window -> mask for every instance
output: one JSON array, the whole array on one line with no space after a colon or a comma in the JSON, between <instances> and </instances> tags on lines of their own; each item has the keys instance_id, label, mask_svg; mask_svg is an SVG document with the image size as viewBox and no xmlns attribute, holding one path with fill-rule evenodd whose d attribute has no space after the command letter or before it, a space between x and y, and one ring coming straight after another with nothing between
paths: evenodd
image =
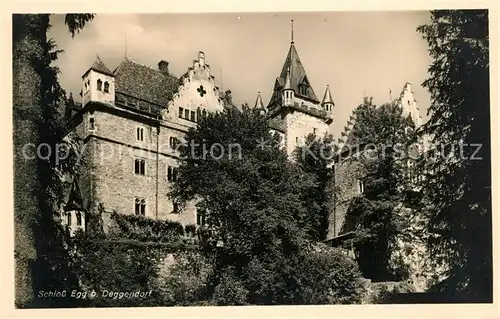
<instances>
[{"instance_id":1,"label":"window","mask_svg":"<svg viewBox=\"0 0 500 319\"><path fill-rule=\"evenodd\" d=\"M296 143L298 146L299 141L299 137L296 137Z\"/></svg>"},{"instance_id":2,"label":"window","mask_svg":"<svg viewBox=\"0 0 500 319\"><path fill-rule=\"evenodd\" d=\"M190 111L187 109L185 109L185 113L184 117L185 119L189 119Z\"/></svg>"},{"instance_id":3,"label":"window","mask_svg":"<svg viewBox=\"0 0 500 319\"><path fill-rule=\"evenodd\" d=\"M179 107L179 112L178 117L181 118L183 117L184 109L181 107Z\"/></svg>"},{"instance_id":4,"label":"window","mask_svg":"<svg viewBox=\"0 0 500 319\"><path fill-rule=\"evenodd\" d=\"M70 227L71 226L72 220L72 216L71 212L68 212L67 215L67 223Z\"/></svg>"},{"instance_id":5,"label":"window","mask_svg":"<svg viewBox=\"0 0 500 319\"><path fill-rule=\"evenodd\" d=\"M199 210L201 211L197 211L197 225L200 226L205 226L206 218L206 214L204 210Z\"/></svg>"},{"instance_id":6,"label":"window","mask_svg":"<svg viewBox=\"0 0 500 319\"><path fill-rule=\"evenodd\" d=\"M105 93L109 93L109 84L106 80L106 82L104 82L104 91Z\"/></svg>"},{"instance_id":7,"label":"window","mask_svg":"<svg viewBox=\"0 0 500 319\"><path fill-rule=\"evenodd\" d=\"M88 124L89 130L95 130L95 118L93 117L89 117L89 126Z\"/></svg>"},{"instance_id":8,"label":"window","mask_svg":"<svg viewBox=\"0 0 500 319\"><path fill-rule=\"evenodd\" d=\"M173 213L178 213L179 211L179 206L178 202L174 201L173 204Z\"/></svg>"},{"instance_id":9,"label":"window","mask_svg":"<svg viewBox=\"0 0 500 319\"><path fill-rule=\"evenodd\" d=\"M193 111L190 112L191 117L190 120L194 122L195 122L195 112Z\"/></svg>"},{"instance_id":10,"label":"window","mask_svg":"<svg viewBox=\"0 0 500 319\"><path fill-rule=\"evenodd\" d=\"M137 128L136 137L138 141L143 141L144 139L144 128Z\"/></svg>"},{"instance_id":11,"label":"window","mask_svg":"<svg viewBox=\"0 0 500 319\"><path fill-rule=\"evenodd\" d=\"M135 213L136 215L145 216L146 206L146 200L143 198L135 198Z\"/></svg>"},{"instance_id":12,"label":"window","mask_svg":"<svg viewBox=\"0 0 500 319\"><path fill-rule=\"evenodd\" d=\"M313 134L317 134L317 128L313 128Z\"/></svg>"},{"instance_id":13,"label":"window","mask_svg":"<svg viewBox=\"0 0 500 319\"><path fill-rule=\"evenodd\" d=\"M176 149L177 145L178 145L179 141L177 138L172 136L172 137L169 138L169 142L170 146L172 149Z\"/></svg>"},{"instance_id":14,"label":"window","mask_svg":"<svg viewBox=\"0 0 500 319\"><path fill-rule=\"evenodd\" d=\"M76 220L77 226L82 226L82 217L81 212L76 212Z\"/></svg>"},{"instance_id":15,"label":"window","mask_svg":"<svg viewBox=\"0 0 500 319\"><path fill-rule=\"evenodd\" d=\"M364 192L364 186L365 186L363 181L359 179L358 180L357 182L358 186L357 184L358 190L358 194L363 194Z\"/></svg>"},{"instance_id":16,"label":"window","mask_svg":"<svg viewBox=\"0 0 500 319\"><path fill-rule=\"evenodd\" d=\"M304 96L308 95L307 94L308 89L306 85L302 85L301 87L300 85L300 94Z\"/></svg>"},{"instance_id":17,"label":"window","mask_svg":"<svg viewBox=\"0 0 500 319\"><path fill-rule=\"evenodd\" d=\"M167 166L167 180L170 181L175 181L177 178L177 167Z\"/></svg>"},{"instance_id":18,"label":"window","mask_svg":"<svg viewBox=\"0 0 500 319\"><path fill-rule=\"evenodd\" d=\"M97 89L98 91L102 91L102 82L99 78L97 81Z\"/></svg>"},{"instance_id":19,"label":"window","mask_svg":"<svg viewBox=\"0 0 500 319\"><path fill-rule=\"evenodd\" d=\"M143 159L135 159L135 174L141 175L145 175L145 160Z\"/></svg>"}]
</instances>

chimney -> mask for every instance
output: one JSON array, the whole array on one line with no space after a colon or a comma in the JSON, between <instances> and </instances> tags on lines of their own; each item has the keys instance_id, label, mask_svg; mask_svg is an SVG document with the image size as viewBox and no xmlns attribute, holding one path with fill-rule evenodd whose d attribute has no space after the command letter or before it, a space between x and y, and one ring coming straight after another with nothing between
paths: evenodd
<instances>
[{"instance_id":1,"label":"chimney","mask_svg":"<svg viewBox=\"0 0 500 319\"><path fill-rule=\"evenodd\" d=\"M166 60L161 60L158 64L158 68L163 74L168 75L169 73L169 68L168 70L169 62L165 61Z\"/></svg>"}]
</instances>

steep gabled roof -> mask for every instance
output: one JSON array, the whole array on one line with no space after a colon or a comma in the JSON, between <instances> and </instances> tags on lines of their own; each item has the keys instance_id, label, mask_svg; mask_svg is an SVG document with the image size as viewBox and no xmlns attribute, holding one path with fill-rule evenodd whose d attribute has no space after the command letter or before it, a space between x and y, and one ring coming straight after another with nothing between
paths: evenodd
<instances>
[{"instance_id":1,"label":"steep gabled roof","mask_svg":"<svg viewBox=\"0 0 500 319\"><path fill-rule=\"evenodd\" d=\"M64 208L64 211L73 211L71 210L83 211L83 203L78 185L77 179L75 178L73 182L70 194L67 202Z\"/></svg>"},{"instance_id":2,"label":"steep gabled roof","mask_svg":"<svg viewBox=\"0 0 500 319\"><path fill-rule=\"evenodd\" d=\"M179 84L179 80L174 76L135 62L127 58L125 58L115 70L115 92L127 95L166 107L168 102L178 90Z\"/></svg>"},{"instance_id":3,"label":"steep gabled roof","mask_svg":"<svg viewBox=\"0 0 500 319\"><path fill-rule=\"evenodd\" d=\"M304 97L314 102L320 103L312 87L309 82L306 74L305 69L299 57L296 48L293 42L290 46L288 53L281 71L279 78L281 78L284 84L286 78L288 69L290 70L290 87L294 90L296 96ZM308 89L305 95L302 95L299 89L299 84L307 84Z\"/></svg>"}]
</instances>

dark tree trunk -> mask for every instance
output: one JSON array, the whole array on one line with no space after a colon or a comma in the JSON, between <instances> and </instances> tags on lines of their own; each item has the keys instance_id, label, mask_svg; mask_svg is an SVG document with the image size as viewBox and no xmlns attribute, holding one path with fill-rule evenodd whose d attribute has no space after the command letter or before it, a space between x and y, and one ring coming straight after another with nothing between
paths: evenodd
<instances>
[{"instance_id":1,"label":"dark tree trunk","mask_svg":"<svg viewBox=\"0 0 500 319\"><path fill-rule=\"evenodd\" d=\"M38 126L41 120L41 106L42 101L41 78L37 71L36 65L43 57L49 19L48 15L13 15L13 136L14 158L14 223L15 245L14 251L15 259L15 307L26 307L32 304L34 295L32 269L37 257L34 231L40 210L38 204L38 197L41 191L40 180L38 174L38 159L35 151L40 141Z\"/></svg>"}]
</instances>

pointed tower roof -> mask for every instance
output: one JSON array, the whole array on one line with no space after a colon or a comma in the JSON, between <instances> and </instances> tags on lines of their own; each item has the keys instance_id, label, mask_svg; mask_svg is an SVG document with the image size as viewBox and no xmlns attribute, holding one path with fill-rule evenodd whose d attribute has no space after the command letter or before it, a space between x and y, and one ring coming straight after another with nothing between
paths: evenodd
<instances>
[{"instance_id":1,"label":"pointed tower roof","mask_svg":"<svg viewBox=\"0 0 500 319\"><path fill-rule=\"evenodd\" d=\"M253 106L257 109L260 109L265 110L265 108L262 100L260 91L259 91L256 99L255 106Z\"/></svg>"},{"instance_id":2,"label":"pointed tower roof","mask_svg":"<svg viewBox=\"0 0 500 319\"><path fill-rule=\"evenodd\" d=\"M92 65L86 73L85 71L85 75L88 71L93 70L107 75L114 76L113 72L108 68L100 58L97 54L96 60L95 60Z\"/></svg>"},{"instance_id":3,"label":"pointed tower roof","mask_svg":"<svg viewBox=\"0 0 500 319\"><path fill-rule=\"evenodd\" d=\"M77 179L75 178L73 182L71 190L68 201L64 207L64 211L70 211L74 210L83 211L83 203L78 185Z\"/></svg>"},{"instance_id":4,"label":"pointed tower roof","mask_svg":"<svg viewBox=\"0 0 500 319\"><path fill-rule=\"evenodd\" d=\"M286 82L288 73L289 72L290 88L294 90L295 94L315 102L320 103L315 93L310 84L304 67L302 64L295 46L294 42L292 41L279 78ZM307 90L305 95L300 94L299 85L307 85Z\"/></svg>"},{"instance_id":5,"label":"pointed tower roof","mask_svg":"<svg viewBox=\"0 0 500 319\"><path fill-rule=\"evenodd\" d=\"M333 101L329 87L329 85L327 85L324 96L322 102L323 103L330 103L334 104L334 101Z\"/></svg>"}]
</instances>

